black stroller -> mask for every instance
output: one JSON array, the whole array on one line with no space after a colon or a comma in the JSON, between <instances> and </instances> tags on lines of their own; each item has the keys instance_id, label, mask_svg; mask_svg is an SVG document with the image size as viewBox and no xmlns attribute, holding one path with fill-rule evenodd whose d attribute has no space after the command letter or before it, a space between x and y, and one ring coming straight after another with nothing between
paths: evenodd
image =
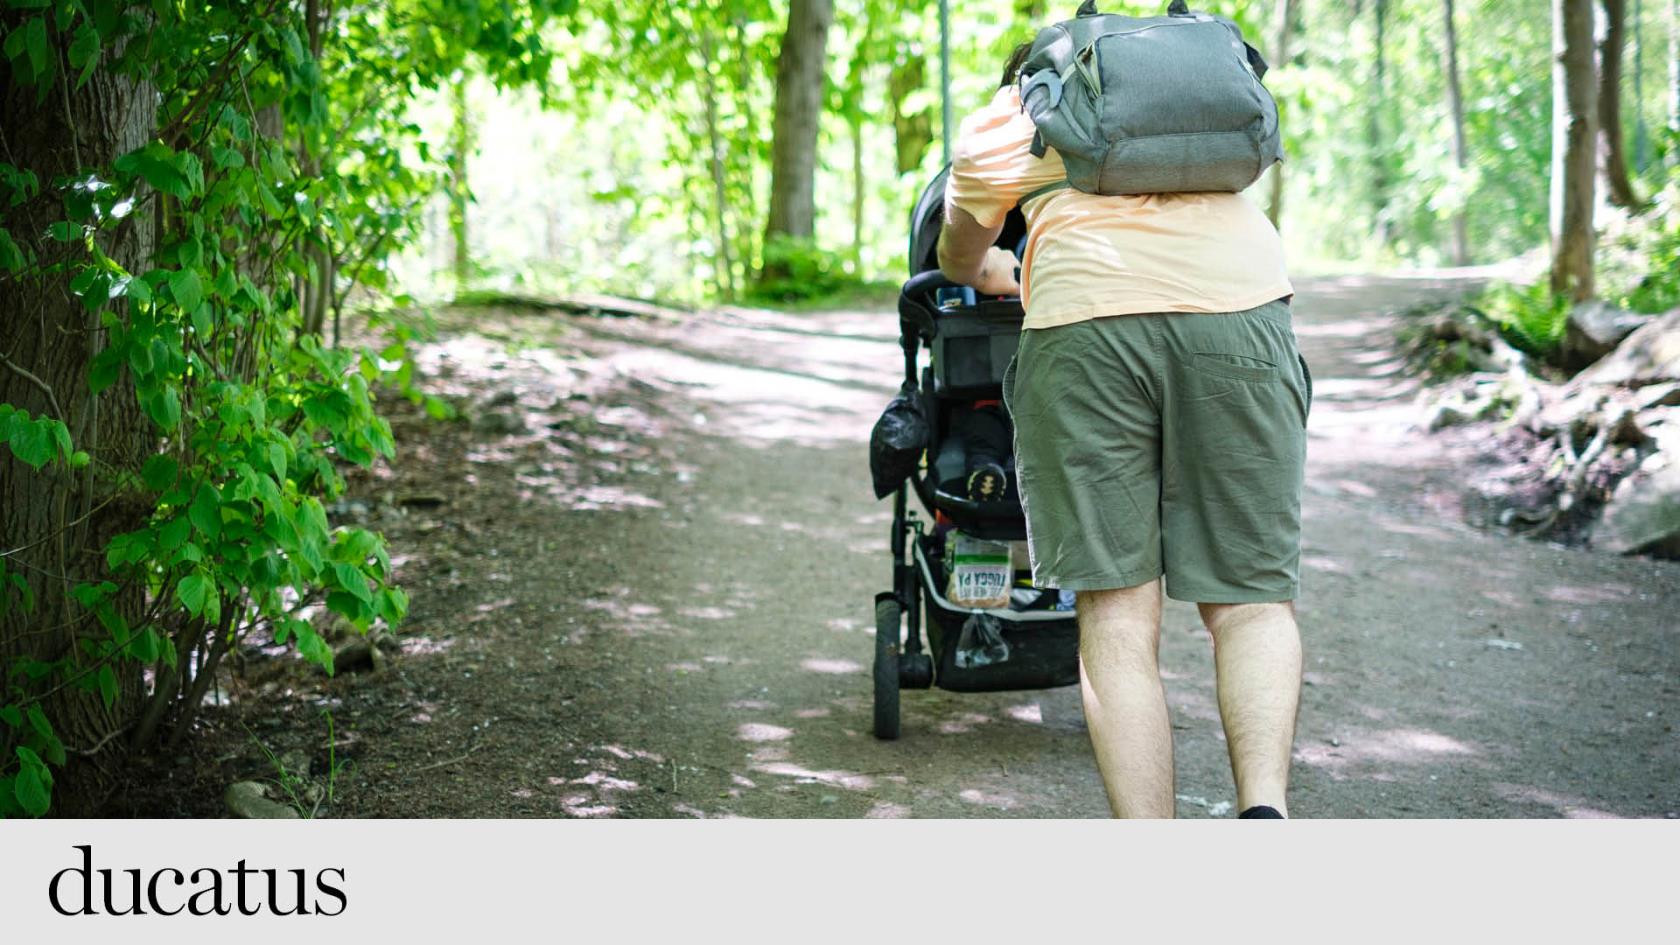
<instances>
[{"instance_id":1,"label":"black stroller","mask_svg":"<svg viewBox=\"0 0 1680 945\"><path fill-rule=\"evenodd\" d=\"M919 408L929 434L918 467L896 488L892 526L893 590L877 594L874 668L874 734L884 740L900 735L900 689L937 687L962 692L1041 689L1078 683L1078 633L1072 609L971 608L952 603L943 592L949 578L944 546L907 505L911 488L930 517L942 513L956 529L973 538L1000 542L1025 540L1025 521L1015 488L1004 499L976 503L950 485L961 481L965 460L961 438L950 435L953 409L977 400L1001 398L1003 375L1016 350L1024 316L1020 298L984 298L950 281L939 271L936 254L948 167L926 187L912 212L908 274L899 298L900 340L905 366L905 392ZM1011 249L1025 242L1026 224L1018 209L1011 212L996 243ZM978 639L986 645L986 659L961 658ZM1011 590L1028 576L1011 568ZM923 651L922 628L925 607L928 651ZM930 354L925 365L919 358L924 347Z\"/></svg>"}]
</instances>

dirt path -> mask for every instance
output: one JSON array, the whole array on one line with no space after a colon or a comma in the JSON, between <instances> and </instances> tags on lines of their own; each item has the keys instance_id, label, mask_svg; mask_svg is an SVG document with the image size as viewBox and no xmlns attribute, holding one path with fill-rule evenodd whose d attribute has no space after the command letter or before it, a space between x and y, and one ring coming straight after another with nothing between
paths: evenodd
<instances>
[{"instance_id":1,"label":"dirt path","mask_svg":"<svg viewBox=\"0 0 1680 945\"><path fill-rule=\"evenodd\" d=\"M414 604L402 651L384 672L311 682L289 715L252 715L246 723L272 747L320 726L307 713L333 708L348 769L329 812L336 816L1103 816L1106 812L1075 690L981 695L906 692L903 739L883 744L870 737L871 596L888 585L887 506L869 497L864 444L870 424L897 383L892 317L874 312L789 316L742 312L671 321L531 315L482 319L475 335L428 349L427 387L472 399L475 428L429 425L399 410L399 467L356 483L370 520L389 537ZM1417 433L1412 388L1389 349L1388 307L1464 287L1449 280L1341 278L1302 283L1296 329L1315 373L1300 614L1308 661L1291 802L1298 816L1674 816L1680 809L1680 736L1676 735L1680 565L1558 548L1476 532L1459 523L1456 480L1474 457L1470 444ZM1169 603L1162 652L1177 741L1180 816L1225 815L1234 799L1214 699L1209 641L1191 606ZM199 797L230 779L264 773L232 723L245 717L237 702L209 719L226 744L199 750L196 796L181 774L173 813L205 812Z\"/></svg>"}]
</instances>

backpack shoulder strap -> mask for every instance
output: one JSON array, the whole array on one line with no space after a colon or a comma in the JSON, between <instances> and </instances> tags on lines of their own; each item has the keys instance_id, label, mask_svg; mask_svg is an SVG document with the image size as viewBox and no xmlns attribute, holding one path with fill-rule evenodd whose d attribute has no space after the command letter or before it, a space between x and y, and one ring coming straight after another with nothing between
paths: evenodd
<instances>
[{"instance_id":1,"label":"backpack shoulder strap","mask_svg":"<svg viewBox=\"0 0 1680 945\"><path fill-rule=\"evenodd\" d=\"M1068 180L1064 179L1037 188L1020 197L1017 205L1022 205L1034 198L1045 195L1058 190L1072 187Z\"/></svg>"}]
</instances>

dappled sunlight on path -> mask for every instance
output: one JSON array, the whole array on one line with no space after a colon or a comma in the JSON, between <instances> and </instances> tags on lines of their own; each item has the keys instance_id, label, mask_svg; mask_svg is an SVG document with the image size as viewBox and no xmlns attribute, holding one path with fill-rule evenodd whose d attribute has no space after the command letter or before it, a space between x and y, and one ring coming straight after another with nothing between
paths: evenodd
<instances>
[{"instance_id":1,"label":"dappled sunlight on path","mask_svg":"<svg viewBox=\"0 0 1680 945\"><path fill-rule=\"evenodd\" d=\"M398 434L426 463L365 484L392 494L437 493L383 524L404 550L398 576L414 588L413 621L394 675L343 693L350 701L385 692L362 716L379 719L379 738L357 741L364 766L387 774L364 794L362 813L387 815L969 817L1106 816L1076 689L988 694L904 692L904 737L886 744L870 736L871 599L889 580L888 509L868 492L867 432L900 380L895 316L884 312L788 314L733 309L689 315L617 319L480 314L424 349L424 385L462 405L466 417L441 437L414 423ZM1680 741L1675 735L1680 567L1486 535L1462 524L1458 495L1467 447L1419 431L1418 385L1401 371L1392 346L1394 309L1465 288L1458 277L1298 279L1296 332L1315 379L1304 502L1302 625L1306 666L1291 806L1297 816L1657 816L1680 811ZM1192 605L1168 602L1160 651L1175 735L1180 816L1230 816L1234 800L1213 680L1210 638Z\"/></svg>"}]
</instances>

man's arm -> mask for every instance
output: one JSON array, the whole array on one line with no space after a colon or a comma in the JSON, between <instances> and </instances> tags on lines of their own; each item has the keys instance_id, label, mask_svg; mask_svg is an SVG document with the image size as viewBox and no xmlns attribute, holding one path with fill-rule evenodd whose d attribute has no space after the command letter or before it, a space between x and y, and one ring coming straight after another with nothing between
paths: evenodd
<instances>
[{"instance_id":1,"label":"man's arm","mask_svg":"<svg viewBox=\"0 0 1680 945\"><path fill-rule=\"evenodd\" d=\"M984 226L967 211L956 207L947 207L947 213L936 250L941 271L954 282L970 286L983 294L1004 296L1020 294L1020 286L1015 275L1017 261L1012 253L994 245L1002 227L1002 220L995 226Z\"/></svg>"}]
</instances>

